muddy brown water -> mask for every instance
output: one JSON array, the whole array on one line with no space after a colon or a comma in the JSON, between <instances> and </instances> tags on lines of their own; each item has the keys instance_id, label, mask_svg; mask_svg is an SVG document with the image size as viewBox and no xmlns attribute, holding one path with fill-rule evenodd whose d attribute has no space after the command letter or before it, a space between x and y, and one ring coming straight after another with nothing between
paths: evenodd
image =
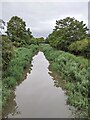
<instances>
[{"instance_id":1,"label":"muddy brown water","mask_svg":"<svg viewBox=\"0 0 90 120\"><path fill-rule=\"evenodd\" d=\"M38 54L33 57L32 64L32 69L30 73L27 73L27 76L25 80L17 86L12 97L9 102L4 114L4 117L13 118L69 118L73 117L72 112L70 109L70 106L66 104L67 96L65 95L65 91L60 87L56 87L54 84L54 78L48 73L50 72L48 68L49 67L49 63L47 59L45 57L43 53L44 52L39 51Z\"/></svg>"}]
</instances>

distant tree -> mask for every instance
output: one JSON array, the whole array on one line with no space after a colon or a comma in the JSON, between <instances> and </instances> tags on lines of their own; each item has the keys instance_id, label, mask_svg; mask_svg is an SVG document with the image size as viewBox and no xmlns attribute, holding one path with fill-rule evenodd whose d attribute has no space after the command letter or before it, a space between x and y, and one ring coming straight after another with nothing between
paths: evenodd
<instances>
[{"instance_id":1,"label":"distant tree","mask_svg":"<svg viewBox=\"0 0 90 120\"><path fill-rule=\"evenodd\" d=\"M33 37L32 32L31 33L30 28L28 28L27 30L27 34L31 39Z\"/></svg>"},{"instance_id":2,"label":"distant tree","mask_svg":"<svg viewBox=\"0 0 90 120\"><path fill-rule=\"evenodd\" d=\"M31 41L32 44L36 44L39 45L41 43L45 43L45 41L43 37L39 37L41 38L32 38Z\"/></svg>"},{"instance_id":3,"label":"distant tree","mask_svg":"<svg viewBox=\"0 0 90 120\"><path fill-rule=\"evenodd\" d=\"M52 46L54 46L58 48L59 49L68 50L68 46L73 42L79 40L85 39L87 30L88 30L86 26L87 25L83 23L83 21L80 22L74 18L67 17L67 18L59 20L56 20L56 24L55 28L52 33L52 34L49 35L48 40Z\"/></svg>"},{"instance_id":4,"label":"distant tree","mask_svg":"<svg viewBox=\"0 0 90 120\"><path fill-rule=\"evenodd\" d=\"M7 35L8 35L10 40L12 41L14 45L18 47L24 45L31 44L31 38L33 38L32 33L30 30L30 29L29 27L26 31L26 25L25 20L24 22L22 18L21 20L21 18L17 16L13 16L7 24Z\"/></svg>"},{"instance_id":5,"label":"distant tree","mask_svg":"<svg viewBox=\"0 0 90 120\"><path fill-rule=\"evenodd\" d=\"M33 37L32 32L31 32L29 27L26 31L26 33L24 37L24 39L26 43L26 44L30 45L31 44L31 40Z\"/></svg>"},{"instance_id":6,"label":"distant tree","mask_svg":"<svg viewBox=\"0 0 90 120\"><path fill-rule=\"evenodd\" d=\"M21 41L24 37L26 33L26 24L20 17L14 16L13 16L7 24L7 34L9 37L12 42L13 40L13 42L17 40L18 42L22 42Z\"/></svg>"},{"instance_id":7,"label":"distant tree","mask_svg":"<svg viewBox=\"0 0 90 120\"><path fill-rule=\"evenodd\" d=\"M43 37L39 37L41 38L37 38L37 42L40 43L44 43L45 41Z\"/></svg>"}]
</instances>

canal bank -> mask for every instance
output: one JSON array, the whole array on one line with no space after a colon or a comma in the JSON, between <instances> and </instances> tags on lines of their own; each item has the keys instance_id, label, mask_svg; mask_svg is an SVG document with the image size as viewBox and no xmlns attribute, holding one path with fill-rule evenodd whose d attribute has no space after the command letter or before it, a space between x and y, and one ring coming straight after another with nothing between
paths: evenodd
<instances>
[{"instance_id":1,"label":"canal bank","mask_svg":"<svg viewBox=\"0 0 90 120\"><path fill-rule=\"evenodd\" d=\"M49 61L50 63L50 67L51 71L53 71L58 75L59 79L56 79L55 83L57 87L63 87L66 91L67 97L68 95L67 103L72 106L75 107L75 118L86 118L86 120L89 116L88 109L89 109L88 96L88 85L89 79L88 74L89 68L88 63L88 59L84 59L86 58L76 56L67 52L61 51L62 50L57 50L53 48L49 45L41 45L41 49L44 53L46 57ZM63 85L61 85L61 84L63 80L65 84Z\"/></svg>"},{"instance_id":2,"label":"canal bank","mask_svg":"<svg viewBox=\"0 0 90 120\"><path fill-rule=\"evenodd\" d=\"M15 118L71 118L73 117L72 112L70 109L70 106L66 104L67 98L66 94L65 96L65 91L60 87L56 87L54 84L54 78L49 74L50 72L48 68L49 67L49 63L47 59L45 57L43 53L44 52L39 52L38 54L33 57L32 64L32 69L30 73L28 72L26 77L24 81L22 81L22 83L16 87L15 92L14 90L14 95L10 103L12 107L6 110L4 115L6 116L4 117Z\"/></svg>"},{"instance_id":3,"label":"canal bank","mask_svg":"<svg viewBox=\"0 0 90 120\"><path fill-rule=\"evenodd\" d=\"M2 90L2 112L4 111L3 109L7 106L8 102L6 102L10 99L11 93L12 95L14 88L15 90L16 85L18 85L22 80L25 75L26 70L28 67L29 66L30 66L32 59L32 57L36 54L38 50L38 46L34 45L29 45L31 46L23 47L15 48L14 53L10 62L6 71L4 71L4 74L2 80L3 85Z\"/></svg>"}]
</instances>

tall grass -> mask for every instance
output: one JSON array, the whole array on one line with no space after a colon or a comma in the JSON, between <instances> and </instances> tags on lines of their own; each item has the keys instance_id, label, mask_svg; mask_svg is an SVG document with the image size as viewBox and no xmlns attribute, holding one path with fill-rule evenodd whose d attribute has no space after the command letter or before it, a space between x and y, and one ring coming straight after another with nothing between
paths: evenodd
<instances>
[{"instance_id":1,"label":"tall grass","mask_svg":"<svg viewBox=\"0 0 90 120\"><path fill-rule=\"evenodd\" d=\"M62 51L58 50L56 50L48 45L42 45L41 47L45 55L50 62L51 64L52 69L56 71L60 74L61 78L66 81L65 88L67 91L68 96L68 100L67 102L73 106L77 108L77 110L82 111L80 115L80 116L84 117L86 116L87 118L88 114L88 85L89 82L88 77L88 72L89 68L88 64L88 60L82 57L77 57L74 55L67 52Z\"/></svg>"},{"instance_id":2,"label":"tall grass","mask_svg":"<svg viewBox=\"0 0 90 120\"><path fill-rule=\"evenodd\" d=\"M36 45L29 45L31 46L27 46L27 48L23 47L20 48L16 48L14 52L14 55L10 62L7 70L6 71L5 77L3 79L3 92L2 90L3 96L3 106L5 106L10 95L11 95L12 89L13 88L15 87L20 80L22 80L22 76L24 72L24 69L27 68L27 67L31 62L33 56L36 52L38 48Z\"/></svg>"}]
</instances>

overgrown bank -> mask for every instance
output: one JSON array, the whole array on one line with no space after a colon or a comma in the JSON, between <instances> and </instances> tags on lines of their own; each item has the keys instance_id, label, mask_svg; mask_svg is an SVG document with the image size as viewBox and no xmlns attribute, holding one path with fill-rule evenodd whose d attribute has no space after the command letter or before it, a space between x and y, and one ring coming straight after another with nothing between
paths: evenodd
<instances>
[{"instance_id":1,"label":"overgrown bank","mask_svg":"<svg viewBox=\"0 0 90 120\"><path fill-rule=\"evenodd\" d=\"M21 79L22 81L22 77L25 71L25 70L28 66L29 65L30 65L32 58L38 50L38 46L36 45L32 45L28 46L26 47L28 48L24 47L16 48L14 52L14 55L10 62L8 67L3 78L3 88L2 92L3 96L2 95L3 99L2 97L3 105L2 103L4 109L4 106L6 106L8 98L9 98L12 92L12 91L15 87L20 81Z\"/></svg>"},{"instance_id":2,"label":"overgrown bank","mask_svg":"<svg viewBox=\"0 0 90 120\"><path fill-rule=\"evenodd\" d=\"M53 49L55 48L50 47L50 45L42 45L42 47L41 47L47 59L50 61L52 69L58 72L62 78L62 79L66 81L65 88L66 90L67 88L68 99L68 103L75 107L77 108L75 109L77 109L80 116L77 117L88 117L88 98L87 100L88 94L88 71L89 67L88 64L88 60L83 58L84 57L76 57L76 56L66 52L58 50ZM58 85L60 86L60 81L58 81Z\"/></svg>"},{"instance_id":3,"label":"overgrown bank","mask_svg":"<svg viewBox=\"0 0 90 120\"><path fill-rule=\"evenodd\" d=\"M52 69L56 71L62 78L62 79L66 81L65 89L67 89L68 99L68 103L77 108L77 110L81 112L80 115L81 113L80 117L82 116L87 117L88 115L88 98L87 100L88 92L88 72L87 72L89 68L88 65L88 60L83 58L84 57L76 57L76 56L66 52L54 49L55 48L50 47L50 45L48 45L42 44L44 45L40 45L40 46L42 50L45 54L46 58L50 61ZM24 72L27 67L31 62L33 56L38 50L38 46L36 45L29 45L31 46L16 48L14 54L14 55L10 62L4 78L3 81L3 106L5 106L10 95L11 95L13 88L17 85L20 80L22 80L22 76ZM58 85L60 86L60 81L58 81Z\"/></svg>"}]
</instances>

